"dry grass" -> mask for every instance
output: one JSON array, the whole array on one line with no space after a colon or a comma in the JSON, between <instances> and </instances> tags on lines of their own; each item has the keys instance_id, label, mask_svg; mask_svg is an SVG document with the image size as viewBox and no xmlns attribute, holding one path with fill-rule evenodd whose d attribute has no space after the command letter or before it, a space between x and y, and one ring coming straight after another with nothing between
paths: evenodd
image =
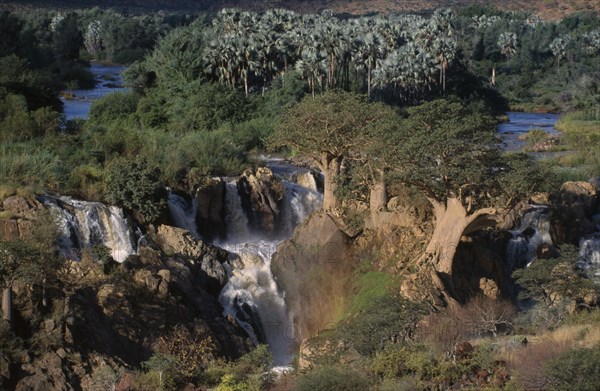
<instances>
[{"instance_id":1,"label":"dry grass","mask_svg":"<svg viewBox=\"0 0 600 391\"><path fill-rule=\"evenodd\" d=\"M570 349L576 347L592 347L600 343L600 323L588 323L577 325L565 325L553 331L546 332L534 337L528 337L527 345L508 343L508 339L504 343L498 342L499 347L496 351L496 360L505 362L514 374L519 384L526 389L539 390L546 389L550 384L551 379L546 376L543 369L546 362L556 358Z\"/></svg>"}]
</instances>

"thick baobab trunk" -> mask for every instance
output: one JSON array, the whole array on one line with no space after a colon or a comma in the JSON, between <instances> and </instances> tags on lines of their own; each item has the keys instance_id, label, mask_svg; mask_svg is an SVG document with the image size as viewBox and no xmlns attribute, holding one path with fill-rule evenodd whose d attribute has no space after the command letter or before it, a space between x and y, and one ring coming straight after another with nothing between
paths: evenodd
<instances>
[{"instance_id":1,"label":"thick baobab trunk","mask_svg":"<svg viewBox=\"0 0 600 391\"><path fill-rule=\"evenodd\" d=\"M386 208L387 204L387 196L385 183L384 178L384 174L382 170L377 171L378 179L376 183L372 184L370 188L369 203L370 210L371 214L375 213L381 210Z\"/></svg>"},{"instance_id":2,"label":"thick baobab trunk","mask_svg":"<svg viewBox=\"0 0 600 391\"><path fill-rule=\"evenodd\" d=\"M453 284L453 260L462 236L488 226L492 226L496 223L495 219L490 217L496 214L497 210L493 208L487 208L479 210L474 213L469 215L467 209L458 198L448 198L445 204L438 202L434 200L430 200L434 207L434 211L436 222L434 231L420 263L431 266L443 283L447 294L452 297L456 297Z\"/></svg>"},{"instance_id":3,"label":"thick baobab trunk","mask_svg":"<svg viewBox=\"0 0 600 391\"><path fill-rule=\"evenodd\" d=\"M10 323L11 325L12 321L12 289L9 285L9 287L4 288L2 294L2 309L3 319Z\"/></svg>"},{"instance_id":4,"label":"thick baobab trunk","mask_svg":"<svg viewBox=\"0 0 600 391\"><path fill-rule=\"evenodd\" d=\"M341 158L328 156L325 153L321 158L319 165L324 177L324 185L323 208L326 211L331 211L338 205L336 193L341 164Z\"/></svg>"}]
</instances>

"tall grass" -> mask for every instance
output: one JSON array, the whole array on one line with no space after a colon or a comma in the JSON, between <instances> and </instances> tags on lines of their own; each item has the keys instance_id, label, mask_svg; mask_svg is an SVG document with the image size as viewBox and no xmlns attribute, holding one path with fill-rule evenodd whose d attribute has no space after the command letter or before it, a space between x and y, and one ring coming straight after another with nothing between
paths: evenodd
<instances>
[{"instance_id":1,"label":"tall grass","mask_svg":"<svg viewBox=\"0 0 600 391\"><path fill-rule=\"evenodd\" d=\"M49 149L41 147L37 148L30 143L15 143L13 144L3 144L0 148L0 182L6 185L9 184L19 187L30 187L38 189L59 190L62 176L63 178L64 168L60 159L54 152Z\"/></svg>"},{"instance_id":2,"label":"tall grass","mask_svg":"<svg viewBox=\"0 0 600 391\"><path fill-rule=\"evenodd\" d=\"M574 112L563 116L558 122L555 127L563 133L568 149L576 151L574 156L565 157L559 162L562 166L575 167L579 166L585 173L588 177L594 175L600 175L600 109L590 109L588 110Z\"/></svg>"}]
</instances>

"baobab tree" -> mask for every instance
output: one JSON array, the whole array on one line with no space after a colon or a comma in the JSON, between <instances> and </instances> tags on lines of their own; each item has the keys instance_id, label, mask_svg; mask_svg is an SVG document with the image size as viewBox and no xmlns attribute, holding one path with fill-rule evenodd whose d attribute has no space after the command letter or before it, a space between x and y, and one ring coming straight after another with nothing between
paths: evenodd
<instances>
[{"instance_id":1,"label":"baobab tree","mask_svg":"<svg viewBox=\"0 0 600 391\"><path fill-rule=\"evenodd\" d=\"M299 153L312 159L324 175L324 198L323 207L325 211L333 211L338 205L337 189L344 161L351 153L362 149L373 140L373 135L376 131L387 128L390 123L394 123L395 114L392 109L380 103L369 103L365 97L346 92L337 92L329 91L315 97L308 97L285 113L281 124L271 139L271 146L276 148L287 147L297 149Z\"/></svg>"},{"instance_id":2,"label":"baobab tree","mask_svg":"<svg viewBox=\"0 0 600 391\"><path fill-rule=\"evenodd\" d=\"M418 263L432 268L443 282L450 297L454 296L452 276L454 255L462 236L496 224L499 216L516 202L543 182L543 175L536 166L523 156L507 159L500 154L498 141L495 137L495 126L492 118L470 111L459 103L441 99L408 109L408 116L394 132L375 137L372 157L384 161L396 181L420 191L431 204L435 218L435 228L424 253Z\"/></svg>"}]
</instances>

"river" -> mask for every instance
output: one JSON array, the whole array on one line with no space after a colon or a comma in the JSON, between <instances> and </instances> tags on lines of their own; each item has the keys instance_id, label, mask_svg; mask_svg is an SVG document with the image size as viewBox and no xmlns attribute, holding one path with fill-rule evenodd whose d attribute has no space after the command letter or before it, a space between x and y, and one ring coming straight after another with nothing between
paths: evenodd
<instances>
[{"instance_id":1,"label":"river","mask_svg":"<svg viewBox=\"0 0 600 391\"><path fill-rule=\"evenodd\" d=\"M61 97L63 104L64 115L66 120L87 119L93 102L106 95L112 93L126 90L123 86L122 73L126 68L125 66L113 65L107 65L95 62L91 62L90 70L97 81L96 86L92 89L79 89L65 91L74 94L74 99L68 99Z\"/></svg>"},{"instance_id":2,"label":"river","mask_svg":"<svg viewBox=\"0 0 600 391\"><path fill-rule=\"evenodd\" d=\"M514 152L521 151L527 142L518 138L534 129L541 129L550 135L556 136L560 133L554 127L560 116L558 114L546 113L512 112L506 112L510 121L502 123L497 126L497 131L499 135L504 142L504 149L509 152Z\"/></svg>"}]
</instances>

